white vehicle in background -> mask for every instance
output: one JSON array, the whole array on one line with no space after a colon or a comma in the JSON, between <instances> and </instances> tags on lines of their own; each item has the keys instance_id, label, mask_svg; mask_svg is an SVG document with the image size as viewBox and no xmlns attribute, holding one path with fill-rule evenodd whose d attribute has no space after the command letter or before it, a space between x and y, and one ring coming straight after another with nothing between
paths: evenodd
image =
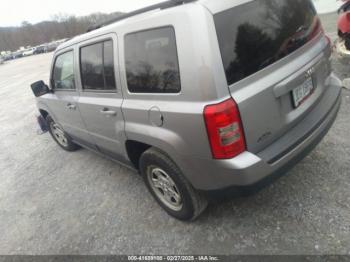
<instances>
[{"instance_id":1,"label":"white vehicle in background","mask_svg":"<svg viewBox=\"0 0 350 262\"><path fill-rule=\"evenodd\" d=\"M0 56L0 64L3 64L4 63L4 59Z\"/></svg>"},{"instance_id":2,"label":"white vehicle in background","mask_svg":"<svg viewBox=\"0 0 350 262\"><path fill-rule=\"evenodd\" d=\"M35 48L30 48L28 49L23 52L23 56L30 56L34 54L35 50Z\"/></svg>"}]
</instances>

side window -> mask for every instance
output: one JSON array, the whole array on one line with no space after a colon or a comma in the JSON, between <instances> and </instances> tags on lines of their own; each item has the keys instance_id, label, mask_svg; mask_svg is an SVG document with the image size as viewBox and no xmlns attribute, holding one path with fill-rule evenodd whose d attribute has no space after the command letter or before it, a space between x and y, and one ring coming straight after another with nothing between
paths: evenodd
<instances>
[{"instance_id":1,"label":"side window","mask_svg":"<svg viewBox=\"0 0 350 262\"><path fill-rule=\"evenodd\" d=\"M81 75L83 87L84 90L100 90L111 91L116 90L115 78L114 69L113 48L113 44L111 40L102 42L84 47L81 48L80 53L80 57Z\"/></svg>"},{"instance_id":2,"label":"side window","mask_svg":"<svg viewBox=\"0 0 350 262\"><path fill-rule=\"evenodd\" d=\"M75 89L74 76L74 60L73 51L70 51L63 54L59 55L56 59L54 67L53 76L53 85L54 89L59 90L64 90L69 89L67 90Z\"/></svg>"},{"instance_id":3,"label":"side window","mask_svg":"<svg viewBox=\"0 0 350 262\"><path fill-rule=\"evenodd\" d=\"M178 58L176 44L175 33L173 27L164 27L140 32L132 33L125 36L125 56L127 83L129 91L135 93L178 93L181 89L179 69Z\"/></svg>"}]
</instances>

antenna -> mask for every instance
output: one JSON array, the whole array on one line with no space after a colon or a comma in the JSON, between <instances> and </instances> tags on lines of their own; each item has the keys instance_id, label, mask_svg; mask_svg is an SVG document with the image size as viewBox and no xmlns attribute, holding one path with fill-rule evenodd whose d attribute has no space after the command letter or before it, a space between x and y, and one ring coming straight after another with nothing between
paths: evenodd
<instances>
[{"instance_id":1,"label":"antenna","mask_svg":"<svg viewBox=\"0 0 350 262\"><path fill-rule=\"evenodd\" d=\"M188 3L196 1L197 0L169 0L164 2L146 7L141 9L136 10L112 19L107 20L98 24L90 26L87 31L88 32L98 29L116 22L119 21L123 20L130 17L150 11L158 9L160 9L160 10L169 8Z\"/></svg>"}]
</instances>

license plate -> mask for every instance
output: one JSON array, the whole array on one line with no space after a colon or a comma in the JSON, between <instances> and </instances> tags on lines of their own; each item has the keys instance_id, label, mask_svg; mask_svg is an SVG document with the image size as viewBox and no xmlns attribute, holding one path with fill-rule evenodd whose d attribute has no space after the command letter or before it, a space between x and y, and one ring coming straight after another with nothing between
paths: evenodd
<instances>
[{"instance_id":1,"label":"license plate","mask_svg":"<svg viewBox=\"0 0 350 262\"><path fill-rule=\"evenodd\" d=\"M294 106L296 108L298 107L313 93L314 89L312 78L310 77L302 84L294 89L293 89L292 93Z\"/></svg>"}]
</instances>

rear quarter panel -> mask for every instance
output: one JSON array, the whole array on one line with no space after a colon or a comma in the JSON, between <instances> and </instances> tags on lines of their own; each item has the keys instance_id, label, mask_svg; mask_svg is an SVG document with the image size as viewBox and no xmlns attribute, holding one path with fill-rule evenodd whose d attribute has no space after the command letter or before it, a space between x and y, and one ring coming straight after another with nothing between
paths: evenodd
<instances>
[{"instance_id":1,"label":"rear quarter panel","mask_svg":"<svg viewBox=\"0 0 350 262\"><path fill-rule=\"evenodd\" d=\"M221 58L213 54L212 49L218 47L214 39L209 37L216 33L212 22L212 17L206 8L197 3L193 3L161 12L133 18L133 22L118 30L120 42L119 54L124 101L122 107L123 114L126 122L125 126L127 138L149 144L166 152L177 162L181 162L180 158L188 157L211 158L211 150L209 144L203 116L203 109L209 103L213 103L225 97L229 97L228 88L215 88L219 86L225 86L225 79L223 74L220 70ZM124 37L128 33L168 26L172 26L175 32L181 83L181 92L177 94L140 94L130 93L127 87L125 68L124 43ZM157 107L163 116L164 122L162 126L154 126L150 120L150 109Z\"/></svg>"}]
</instances>

